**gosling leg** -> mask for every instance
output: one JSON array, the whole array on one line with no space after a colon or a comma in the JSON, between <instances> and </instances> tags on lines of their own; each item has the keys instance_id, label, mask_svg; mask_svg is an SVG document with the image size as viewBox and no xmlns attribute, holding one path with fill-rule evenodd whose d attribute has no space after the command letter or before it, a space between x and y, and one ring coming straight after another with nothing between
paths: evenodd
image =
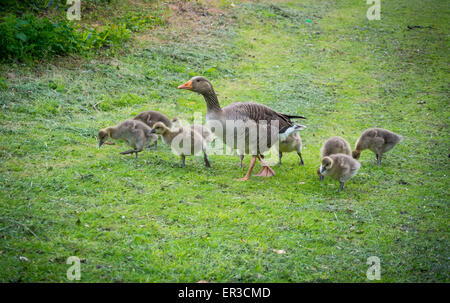
<instances>
[{"instance_id":1,"label":"gosling leg","mask_svg":"<svg viewBox=\"0 0 450 303\"><path fill-rule=\"evenodd\" d=\"M340 182L340 186L339 191L340 193L344 188L344 183L346 182Z\"/></svg>"},{"instance_id":2,"label":"gosling leg","mask_svg":"<svg viewBox=\"0 0 450 303\"><path fill-rule=\"evenodd\" d=\"M181 155L181 167L185 167L185 155Z\"/></svg>"},{"instance_id":3,"label":"gosling leg","mask_svg":"<svg viewBox=\"0 0 450 303\"><path fill-rule=\"evenodd\" d=\"M381 163L382 157L382 153L378 153L380 154L377 154L377 165L380 165Z\"/></svg>"},{"instance_id":4,"label":"gosling leg","mask_svg":"<svg viewBox=\"0 0 450 303\"><path fill-rule=\"evenodd\" d=\"M278 164L281 165L282 165L282 160L281 162L282 156L282 152L279 152L279 160Z\"/></svg>"},{"instance_id":5,"label":"gosling leg","mask_svg":"<svg viewBox=\"0 0 450 303\"><path fill-rule=\"evenodd\" d=\"M319 177L319 181L322 182L324 178L324 176L320 175Z\"/></svg>"},{"instance_id":6,"label":"gosling leg","mask_svg":"<svg viewBox=\"0 0 450 303\"><path fill-rule=\"evenodd\" d=\"M300 158L300 165L304 165L304 163L301 152L298 151L297 153Z\"/></svg>"},{"instance_id":7,"label":"gosling leg","mask_svg":"<svg viewBox=\"0 0 450 303\"><path fill-rule=\"evenodd\" d=\"M206 153L204 152L206 151L203 151L204 159L205 167L210 168L211 166Z\"/></svg>"},{"instance_id":8,"label":"gosling leg","mask_svg":"<svg viewBox=\"0 0 450 303\"><path fill-rule=\"evenodd\" d=\"M122 155L135 153L136 154L136 158L138 158L138 153L142 151L143 150L130 150L126 151L119 153L122 154Z\"/></svg>"},{"instance_id":9,"label":"gosling leg","mask_svg":"<svg viewBox=\"0 0 450 303\"><path fill-rule=\"evenodd\" d=\"M244 154L241 154L240 157L240 168L243 168L243 164Z\"/></svg>"}]
</instances>

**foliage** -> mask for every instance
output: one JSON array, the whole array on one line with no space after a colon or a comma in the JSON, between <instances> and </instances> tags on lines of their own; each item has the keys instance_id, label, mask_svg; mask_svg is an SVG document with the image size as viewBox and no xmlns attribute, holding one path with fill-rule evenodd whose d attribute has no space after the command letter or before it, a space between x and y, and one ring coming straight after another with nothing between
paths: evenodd
<instances>
[{"instance_id":1,"label":"foliage","mask_svg":"<svg viewBox=\"0 0 450 303\"><path fill-rule=\"evenodd\" d=\"M0 58L10 60L15 58L24 60L76 52L79 48L79 44L77 40L77 35L73 28L73 26L70 22L63 20L53 23L48 18L38 18L32 14L27 14L17 18L15 15L8 15L2 18L0 22Z\"/></svg>"}]
</instances>

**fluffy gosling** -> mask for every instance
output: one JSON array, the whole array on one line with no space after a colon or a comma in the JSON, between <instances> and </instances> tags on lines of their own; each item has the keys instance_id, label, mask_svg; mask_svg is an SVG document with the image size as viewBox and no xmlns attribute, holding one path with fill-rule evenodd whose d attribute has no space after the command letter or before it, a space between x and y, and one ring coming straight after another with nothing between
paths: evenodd
<instances>
[{"instance_id":1,"label":"fluffy gosling","mask_svg":"<svg viewBox=\"0 0 450 303\"><path fill-rule=\"evenodd\" d=\"M389 151L398 143L402 141L403 137L388 130L380 128L371 128L366 130L365 130L356 143L355 149L352 153L353 159L359 159L362 151L368 149L375 153L378 165L380 166L383 154Z\"/></svg>"},{"instance_id":2,"label":"fluffy gosling","mask_svg":"<svg viewBox=\"0 0 450 303\"><path fill-rule=\"evenodd\" d=\"M338 136L334 136L326 140L320 149L321 159L330 155L335 154L341 153L350 156L352 155L352 152L350 144L344 139L343 138ZM321 175L319 169L318 171L319 179L321 182L324 178L325 177Z\"/></svg>"},{"instance_id":3,"label":"fluffy gosling","mask_svg":"<svg viewBox=\"0 0 450 303\"><path fill-rule=\"evenodd\" d=\"M201 150L203 153L204 162L206 167L211 167L206 153L206 145L205 141L201 135L189 127L181 128L174 130L169 129L165 124L161 122L155 123L151 132L160 135L163 139L164 143L170 145L172 149L176 154L181 156L182 163L181 164L183 168L185 165L185 156L198 154Z\"/></svg>"},{"instance_id":4,"label":"fluffy gosling","mask_svg":"<svg viewBox=\"0 0 450 303\"><path fill-rule=\"evenodd\" d=\"M192 124L194 125L189 125L190 128L198 133L202 135L203 139L208 143L212 142L214 138L214 136L210 130L205 126L200 124ZM172 124L174 129L183 127L180 120L176 117L172 119Z\"/></svg>"},{"instance_id":5,"label":"fluffy gosling","mask_svg":"<svg viewBox=\"0 0 450 303\"><path fill-rule=\"evenodd\" d=\"M165 115L159 112L150 110L148 111L144 111L140 113L133 118L134 120L138 120L144 123L150 127L154 127L152 126L157 122L162 122L170 128L171 126L172 128L172 124L169 118ZM154 141L154 145L155 151L157 148L157 140Z\"/></svg>"},{"instance_id":6,"label":"fluffy gosling","mask_svg":"<svg viewBox=\"0 0 450 303\"><path fill-rule=\"evenodd\" d=\"M133 149L122 152L120 154L128 154L135 153L137 159L139 151L140 152L153 141L157 141L157 136L151 133L152 129L145 124L137 120L126 120L115 126L102 129L98 132L99 146L100 147L105 143L108 138L126 141Z\"/></svg>"},{"instance_id":7,"label":"fluffy gosling","mask_svg":"<svg viewBox=\"0 0 450 303\"><path fill-rule=\"evenodd\" d=\"M329 176L334 179L339 180L340 184L339 192L343 190L345 182L352 178L356 174L360 167L360 163L349 156L344 154L333 154L323 158L321 165L319 169L320 174L324 176Z\"/></svg>"},{"instance_id":8,"label":"fluffy gosling","mask_svg":"<svg viewBox=\"0 0 450 303\"><path fill-rule=\"evenodd\" d=\"M286 153L296 151L300 159L299 165L304 165L304 159L303 161L301 150L302 152L302 140L300 135L297 132L293 134L288 136L284 141L280 141L279 144L278 148L279 154L279 160L278 164L281 165L282 163L282 159L283 153ZM244 154L240 154L240 166L242 169L243 165Z\"/></svg>"}]
</instances>

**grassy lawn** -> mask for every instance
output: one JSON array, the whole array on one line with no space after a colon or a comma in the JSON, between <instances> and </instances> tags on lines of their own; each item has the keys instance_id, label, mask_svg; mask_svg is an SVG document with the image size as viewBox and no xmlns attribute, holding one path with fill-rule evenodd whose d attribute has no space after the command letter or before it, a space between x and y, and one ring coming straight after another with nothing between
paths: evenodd
<instances>
[{"instance_id":1,"label":"grassy lawn","mask_svg":"<svg viewBox=\"0 0 450 303\"><path fill-rule=\"evenodd\" d=\"M366 282L367 258L374 255L381 259L381 282L449 282L449 137L448 2L437 0L425 2L418 0L382 1L381 21L367 21L365 1L300 0L283 2L199 4L195 2L171 3L168 23L139 34L116 55L85 58L73 56L42 62L33 66L14 63L0 65L0 75L9 74L0 90L0 282L66 282L67 257L78 256L81 260L81 282L195 282L201 280L212 282ZM253 101L268 105L281 112L306 115L307 130L302 131L304 166L299 166L296 153L284 154L282 166L273 166L277 176L267 179L253 177L247 182L235 182L246 173L250 158L246 156L244 169L239 168L238 156L210 156L212 169L205 169L201 158L187 157L185 169L167 145L160 144L158 151L144 151L138 159L118 153L129 148L123 144L98 148L96 136L99 129L115 124L144 110L151 109L192 121L194 112L206 113L206 104L200 95L175 89L194 75L205 75L213 84L222 106L238 101ZM341 193L337 192L339 184L327 178L321 185L315 172L320 163L319 149L326 138L337 135L344 137L353 145L362 131L370 127L384 127L404 136L403 142L385 155L381 166L377 166L374 154L369 151L362 153L360 170ZM407 25L419 25L424 27L408 29Z\"/></svg>"}]
</instances>

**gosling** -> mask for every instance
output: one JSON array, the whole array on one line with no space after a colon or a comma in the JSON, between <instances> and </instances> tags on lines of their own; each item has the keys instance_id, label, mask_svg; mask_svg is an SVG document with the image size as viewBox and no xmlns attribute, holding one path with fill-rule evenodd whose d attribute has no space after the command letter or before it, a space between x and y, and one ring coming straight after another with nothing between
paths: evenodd
<instances>
[{"instance_id":1,"label":"gosling","mask_svg":"<svg viewBox=\"0 0 450 303\"><path fill-rule=\"evenodd\" d=\"M194 125L189 125L190 128L198 133L202 135L203 139L208 143L212 142L214 138L214 136L210 130L205 126L200 124L192 124ZM172 124L174 129L183 127L180 120L176 117L172 119Z\"/></svg>"},{"instance_id":2,"label":"gosling","mask_svg":"<svg viewBox=\"0 0 450 303\"><path fill-rule=\"evenodd\" d=\"M205 141L201 135L192 129L187 127L183 128L179 128L176 130L170 130L165 124L161 122L155 123L151 132L160 135L165 143L171 146L174 153L181 156L181 166L184 167L185 165L185 157L188 155L195 155L202 151L203 153L204 162L206 167L211 167L206 153L206 145Z\"/></svg>"},{"instance_id":3,"label":"gosling","mask_svg":"<svg viewBox=\"0 0 450 303\"><path fill-rule=\"evenodd\" d=\"M279 150L279 160L278 164L281 165L282 163L282 159L283 153L286 153L296 151L300 159L299 165L304 165L304 159L303 161L301 150L302 152L302 140L300 135L297 132L293 134L288 136L284 141L279 141L278 152ZM243 165L244 154L240 154L240 166L242 169ZM306 128L304 125L302 129Z\"/></svg>"},{"instance_id":4,"label":"gosling","mask_svg":"<svg viewBox=\"0 0 450 303\"><path fill-rule=\"evenodd\" d=\"M154 127L152 126L157 122L162 122L170 128L171 126L172 128L172 124L169 118L165 115L159 112L150 110L148 111L144 111L140 113L133 118L134 120L138 120L144 123L150 127ZM154 145L155 151L157 148L157 140L154 141Z\"/></svg>"},{"instance_id":5,"label":"gosling","mask_svg":"<svg viewBox=\"0 0 450 303\"><path fill-rule=\"evenodd\" d=\"M151 142L157 140L157 136L151 132L152 130L150 127L140 121L128 119L115 126L102 129L98 132L99 146L100 147L105 143L108 138L126 141L133 149L121 152L122 155L135 153L137 158L139 153L147 146L151 144Z\"/></svg>"},{"instance_id":6,"label":"gosling","mask_svg":"<svg viewBox=\"0 0 450 303\"><path fill-rule=\"evenodd\" d=\"M343 138L338 136L334 136L326 140L320 150L321 158L322 159L330 155L335 154L341 153L350 156L352 155L352 152L350 144L344 139ZM318 169L319 181L321 181L325 178L321 175L319 170Z\"/></svg>"},{"instance_id":7,"label":"gosling","mask_svg":"<svg viewBox=\"0 0 450 303\"><path fill-rule=\"evenodd\" d=\"M343 190L345 182L352 178L358 171L360 167L360 163L351 157L347 155L343 154L333 154L323 158L321 165L318 171L321 175L325 176L329 176L334 179L339 180L340 184L339 192Z\"/></svg>"},{"instance_id":8,"label":"gosling","mask_svg":"<svg viewBox=\"0 0 450 303\"><path fill-rule=\"evenodd\" d=\"M375 153L378 165L380 166L383 154L389 151L397 144L402 141L403 137L388 130L380 128L371 128L366 130L365 130L356 143L355 149L352 153L353 159L359 159L362 151L368 149Z\"/></svg>"}]
</instances>

